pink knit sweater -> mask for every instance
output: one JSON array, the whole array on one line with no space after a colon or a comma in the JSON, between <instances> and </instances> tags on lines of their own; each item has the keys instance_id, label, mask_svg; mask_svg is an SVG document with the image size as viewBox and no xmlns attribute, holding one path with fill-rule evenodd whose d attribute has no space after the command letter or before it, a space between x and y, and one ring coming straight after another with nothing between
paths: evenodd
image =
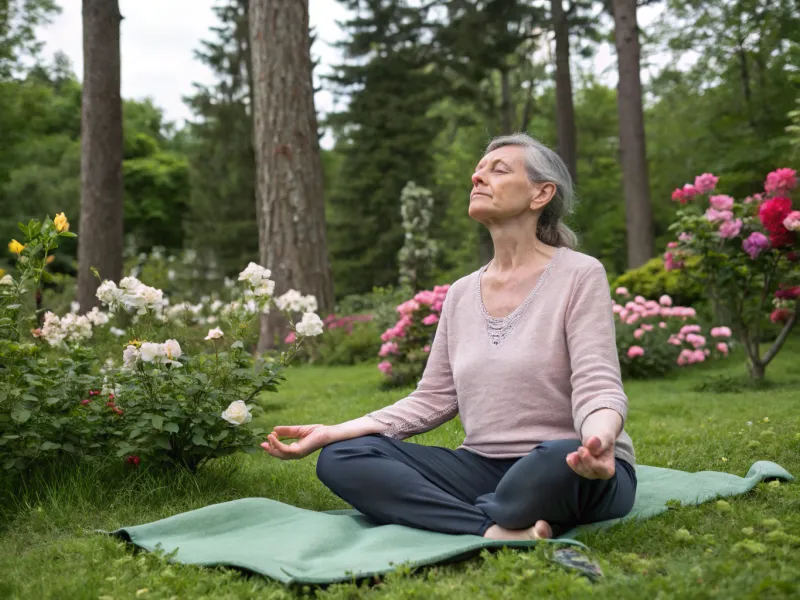
<instances>
[{"instance_id":1,"label":"pink knit sweater","mask_svg":"<svg viewBox=\"0 0 800 600\"><path fill-rule=\"evenodd\" d=\"M367 415L388 427L383 434L400 440L430 430L460 414L466 437L461 447L482 456L501 459L525 456L540 442L559 439L579 439L582 425L589 414L604 407L616 410L626 420L628 402L621 382L610 291L603 265L593 257L565 248L559 248L526 300L506 318L493 318L485 310L480 291L480 279L485 267L456 281L448 291L426 368L416 390L403 400ZM630 437L623 431L617 439L615 455L635 466L635 455Z\"/></svg>"}]
</instances>

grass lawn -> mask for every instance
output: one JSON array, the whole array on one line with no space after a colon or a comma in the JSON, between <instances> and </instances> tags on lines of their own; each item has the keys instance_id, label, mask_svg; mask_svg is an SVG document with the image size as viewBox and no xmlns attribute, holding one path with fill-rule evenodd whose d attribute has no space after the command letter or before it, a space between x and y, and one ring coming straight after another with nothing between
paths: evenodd
<instances>
[{"instance_id":1,"label":"grass lawn","mask_svg":"<svg viewBox=\"0 0 800 600\"><path fill-rule=\"evenodd\" d=\"M460 599L557 597L646 598L753 598L800 597L800 488L799 484L762 484L747 495L729 499L730 509L712 502L699 507L681 507L645 522L624 524L582 538L603 568L606 576L594 585L546 560L543 547L530 551L501 550L454 565L392 574L379 583L345 584L316 589L291 589L257 576L250 577L233 570L201 568L167 563L153 554L133 552L120 542L91 531L147 522L214 503L250 496L264 496L309 509L322 510L346 507L315 479L315 455L298 462L281 462L265 455L238 458L206 468L197 476L159 475L144 469L103 468L57 469L30 482L23 491L0 490L0 598L109 598L294 598L302 595L329 599L370 598ZM634 440L639 463L685 470L721 470L743 476L755 460L772 460L800 476L800 342L796 337L768 370L770 385L760 389L733 390L729 380L744 373L740 357L684 371L669 379L625 384L631 402L627 429ZM280 392L266 397L264 425L336 422L354 418L403 396L404 391L378 392L379 374L373 365L343 368L305 367L293 369ZM453 421L416 439L418 443L455 447L463 440L459 422ZM281 539L266 539L264 543L280 553Z\"/></svg>"}]
</instances>

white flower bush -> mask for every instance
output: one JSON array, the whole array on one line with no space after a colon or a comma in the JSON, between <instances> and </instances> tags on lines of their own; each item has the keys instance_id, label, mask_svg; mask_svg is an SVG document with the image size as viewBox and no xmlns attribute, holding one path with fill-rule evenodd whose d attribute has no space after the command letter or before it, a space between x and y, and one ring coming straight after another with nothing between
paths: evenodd
<instances>
[{"instance_id":1,"label":"white flower bush","mask_svg":"<svg viewBox=\"0 0 800 600\"><path fill-rule=\"evenodd\" d=\"M430 236L430 230L433 214L434 199L430 191L409 181L401 192L401 209L402 225L405 232L404 243L398 255L401 285L409 286L414 290L418 289L421 280L430 269L438 253L438 248L434 240Z\"/></svg>"},{"instance_id":2,"label":"white flower bush","mask_svg":"<svg viewBox=\"0 0 800 600\"><path fill-rule=\"evenodd\" d=\"M78 343L90 339L93 333L92 328L92 321L86 316L80 316L73 313L69 313L60 318L52 312L46 312L40 335L50 346L58 346L65 342L70 343Z\"/></svg>"}]
</instances>

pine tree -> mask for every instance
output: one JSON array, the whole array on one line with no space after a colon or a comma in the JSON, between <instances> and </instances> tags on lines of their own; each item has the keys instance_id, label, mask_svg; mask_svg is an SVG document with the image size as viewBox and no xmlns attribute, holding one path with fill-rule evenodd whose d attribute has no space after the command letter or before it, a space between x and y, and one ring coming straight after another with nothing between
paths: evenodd
<instances>
[{"instance_id":1,"label":"pine tree","mask_svg":"<svg viewBox=\"0 0 800 600\"><path fill-rule=\"evenodd\" d=\"M196 86L198 92L188 100L197 120L187 128L185 146L190 158L191 193L185 226L189 244L202 256L213 257L222 272L229 275L240 271L249 261L258 259L258 236L255 193L255 161L252 144L252 101L248 17L249 0L227 0L213 8L221 24L211 29L217 39L202 42L202 49L195 53L196 58L208 65L214 72L218 80L213 86Z\"/></svg>"}]
</instances>

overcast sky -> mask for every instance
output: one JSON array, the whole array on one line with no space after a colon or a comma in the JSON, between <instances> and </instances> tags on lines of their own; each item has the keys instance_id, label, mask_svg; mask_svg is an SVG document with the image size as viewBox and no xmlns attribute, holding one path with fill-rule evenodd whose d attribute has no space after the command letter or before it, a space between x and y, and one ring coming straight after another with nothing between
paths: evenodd
<instances>
[{"instance_id":1,"label":"overcast sky","mask_svg":"<svg viewBox=\"0 0 800 600\"><path fill-rule=\"evenodd\" d=\"M182 98L193 93L193 82L213 83L212 74L206 66L194 58L193 54L203 39L211 39L209 28L218 23L212 10L215 0L119 0L123 20L121 25L122 91L123 98L138 99L149 97L164 111L166 120L180 123L192 115ZM45 56L49 58L57 51L63 51L71 60L78 78L82 77L82 43L81 0L58 0L63 10L50 24L41 29L39 36L45 43ZM348 18L348 11L336 0L310 0L310 21L319 36L311 51L322 61L316 73L324 73L339 60L339 52L329 45L343 38L336 21ZM614 86L616 79L614 56L610 47L605 44L587 67L600 74L603 82ZM317 93L315 100L317 110L324 114L333 108L333 96L324 90ZM652 21L660 10L651 8L640 11L640 25Z\"/></svg>"}]
</instances>

